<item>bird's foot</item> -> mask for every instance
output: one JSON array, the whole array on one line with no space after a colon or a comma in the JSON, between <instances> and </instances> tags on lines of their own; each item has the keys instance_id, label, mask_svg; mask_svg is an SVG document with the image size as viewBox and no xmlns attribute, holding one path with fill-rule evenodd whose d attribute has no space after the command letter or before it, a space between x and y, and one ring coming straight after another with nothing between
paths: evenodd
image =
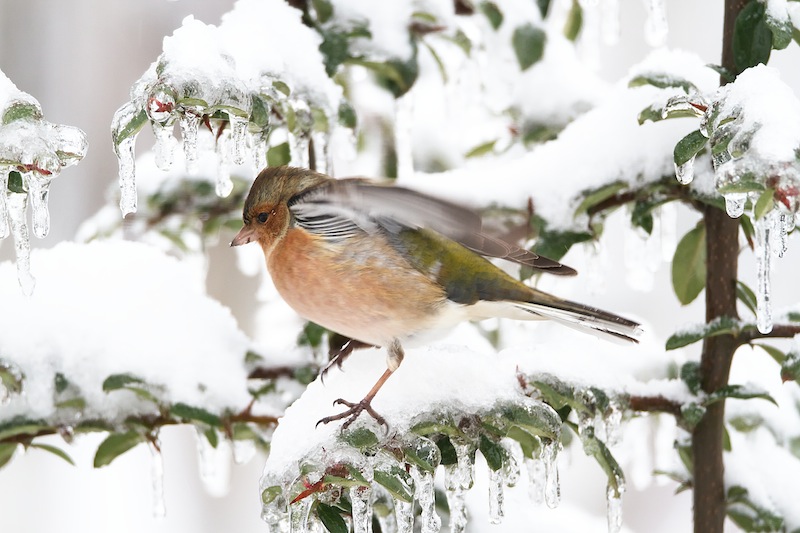
<instances>
[{"instance_id":1,"label":"bird's foot","mask_svg":"<svg viewBox=\"0 0 800 533\"><path fill-rule=\"evenodd\" d=\"M352 339L347 339L346 342L337 348L331 348L329 352L330 359L320 372L321 379L323 383L327 374L335 364L341 371L343 363L355 349L358 349L372 347L372 345Z\"/></svg>"},{"instance_id":2,"label":"bird's foot","mask_svg":"<svg viewBox=\"0 0 800 533\"><path fill-rule=\"evenodd\" d=\"M367 397L358 402L350 402L340 398L334 401L334 405L344 405L350 408L340 413L323 418L318 421L316 425L329 423L338 420L346 419L342 426L342 430L348 428L358 417L361 413L365 411L377 421L382 426L388 430L388 425L385 419L371 407L371 398Z\"/></svg>"}]
</instances>

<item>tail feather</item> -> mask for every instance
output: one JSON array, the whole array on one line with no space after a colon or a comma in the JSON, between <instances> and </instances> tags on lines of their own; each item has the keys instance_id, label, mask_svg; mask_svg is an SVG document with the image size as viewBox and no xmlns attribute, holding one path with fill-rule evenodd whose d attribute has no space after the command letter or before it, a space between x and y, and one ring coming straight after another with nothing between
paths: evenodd
<instances>
[{"instance_id":1,"label":"tail feather","mask_svg":"<svg viewBox=\"0 0 800 533\"><path fill-rule=\"evenodd\" d=\"M602 310L567 300L559 300L553 299L553 301L543 302L512 302L517 307L528 312L560 323L573 329L587 333L593 333L608 339L617 341L622 340L635 343L639 342L637 338L641 333L640 324L636 322Z\"/></svg>"}]
</instances>

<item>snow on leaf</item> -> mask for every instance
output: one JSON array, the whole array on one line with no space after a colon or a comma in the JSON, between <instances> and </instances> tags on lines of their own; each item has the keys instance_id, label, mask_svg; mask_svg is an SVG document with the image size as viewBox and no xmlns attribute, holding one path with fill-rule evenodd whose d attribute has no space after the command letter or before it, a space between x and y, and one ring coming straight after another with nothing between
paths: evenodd
<instances>
[{"instance_id":1,"label":"snow on leaf","mask_svg":"<svg viewBox=\"0 0 800 533\"><path fill-rule=\"evenodd\" d=\"M693 329L680 331L674 334L666 341L666 350L672 350L683 347L708 337L726 334L735 334L740 330L740 326L739 322L729 317L722 316L707 324L700 325Z\"/></svg>"}]
</instances>

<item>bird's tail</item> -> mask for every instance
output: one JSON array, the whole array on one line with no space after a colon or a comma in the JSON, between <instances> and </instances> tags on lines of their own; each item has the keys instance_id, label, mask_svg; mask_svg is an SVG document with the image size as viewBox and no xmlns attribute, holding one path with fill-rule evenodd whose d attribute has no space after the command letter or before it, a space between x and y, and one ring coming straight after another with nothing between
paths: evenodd
<instances>
[{"instance_id":1,"label":"bird's tail","mask_svg":"<svg viewBox=\"0 0 800 533\"><path fill-rule=\"evenodd\" d=\"M587 333L592 333L607 339L617 341L621 340L638 343L637 337L641 334L640 324L636 322L611 313L589 306L566 300L562 300L542 293L545 298L532 302L514 302L515 306L523 310L538 316L558 322L573 329Z\"/></svg>"}]
</instances>

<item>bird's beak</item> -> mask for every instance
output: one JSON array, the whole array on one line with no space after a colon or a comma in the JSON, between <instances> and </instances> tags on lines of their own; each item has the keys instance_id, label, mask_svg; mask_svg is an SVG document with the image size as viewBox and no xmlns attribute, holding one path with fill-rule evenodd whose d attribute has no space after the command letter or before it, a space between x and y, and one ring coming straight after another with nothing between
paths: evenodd
<instances>
[{"instance_id":1,"label":"bird's beak","mask_svg":"<svg viewBox=\"0 0 800 533\"><path fill-rule=\"evenodd\" d=\"M237 234L231 242L230 247L242 245L249 243L254 239L255 229L251 226L245 225Z\"/></svg>"}]
</instances>

